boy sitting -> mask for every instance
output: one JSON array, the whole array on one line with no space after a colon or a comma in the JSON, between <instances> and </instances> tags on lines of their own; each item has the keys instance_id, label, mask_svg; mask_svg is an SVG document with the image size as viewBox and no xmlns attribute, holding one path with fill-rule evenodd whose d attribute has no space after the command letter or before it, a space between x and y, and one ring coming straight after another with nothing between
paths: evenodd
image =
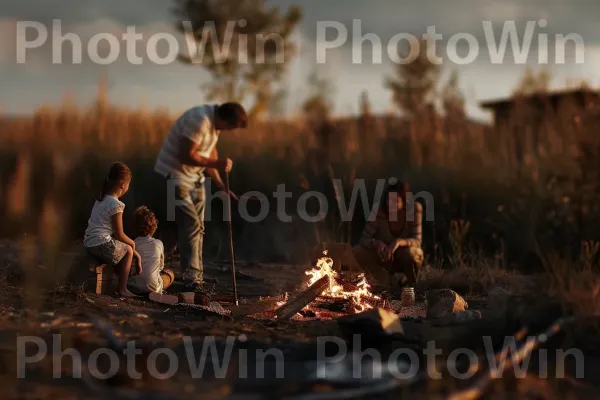
<instances>
[{"instance_id":1,"label":"boy sitting","mask_svg":"<svg viewBox=\"0 0 600 400\"><path fill-rule=\"evenodd\" d=\"M158 222L153 212L144 206L137 208L134 217L135 231L136 240L135 238L136 251L140 254L143 267L142 275L131 276L128 281L128 288L133 292L137 294L160 293L174 282L174 272L164 269L164 248L163 243L159 240L152 237L157 230Z\"/></svg>"}]
</instances>

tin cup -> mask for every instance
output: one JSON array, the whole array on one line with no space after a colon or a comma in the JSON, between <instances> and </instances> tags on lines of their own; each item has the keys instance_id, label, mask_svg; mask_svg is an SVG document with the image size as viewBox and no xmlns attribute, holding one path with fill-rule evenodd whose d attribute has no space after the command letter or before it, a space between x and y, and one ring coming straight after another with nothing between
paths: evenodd
<instances>
[{"instance_id":1,"label":"tin cup","mask_svg":"<svg viewBox=\"0 0 600 400\"><path fill-rule=\"evenodd\" d=\"M402 289L401 299L401 303L403 307L409 306L413 306L415 303L415 292L414 288L408 287Z\"/></svg>"}]
</instances>

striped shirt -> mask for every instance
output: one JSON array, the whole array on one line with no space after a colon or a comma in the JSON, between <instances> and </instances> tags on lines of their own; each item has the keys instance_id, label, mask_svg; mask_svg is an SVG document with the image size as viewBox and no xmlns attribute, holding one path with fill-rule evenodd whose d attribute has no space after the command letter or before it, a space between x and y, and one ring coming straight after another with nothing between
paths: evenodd
<instances>
[{"instance_id":1,"label":"striped shirt","mask_svg":"<svg viewBox=\"0 0 600 400\"><path fill-rule=\"evenodd\" d=\"M399 212L397 218L403 228L400 235L393 235L390 229L389 216L381 211L379 211L375 219L367 222L362 234L360 241L360 245L370 249L373 239L381 241L387 245L397 239L405 239L408 243L408 247L421 247L422 239L422 220L423 208L420 203L414 202L414 213L407 212L405 213Z\"/></svg>"},{"instance_id":2,"label":"striped shirt","mask_svg":"<svg viewBox=\"0 0 600 400\"><path fill-rule=\"evenodd\" d=\"M155 166L155 171L166 178L170 176L171 178L176 180L179 185L191 188L198 182L204 182L204 167L195 166L183 164L180 159L180 154L183 138L187 138L198 145L197 154L202 157L209 158L217 143L220 132L214 126L215 119L216 105L205 105L192 108L187 111L176 121L168 135L162 148L158 156Z\"/></svg>"}]
</instances>

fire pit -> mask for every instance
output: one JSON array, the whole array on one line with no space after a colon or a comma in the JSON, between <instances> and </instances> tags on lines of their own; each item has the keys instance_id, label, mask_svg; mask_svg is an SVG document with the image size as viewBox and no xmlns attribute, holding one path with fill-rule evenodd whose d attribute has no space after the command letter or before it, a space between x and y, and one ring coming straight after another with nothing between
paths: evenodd
<instances>
[{"instance_id":1,"label":"fire pit","mask_svg":"<svg viewBox=\"0 0 600 400\"><path fill-rule=\"evenodd\" d=\"M324 257L320 258L314 268L305 272L309 278L304 289L291 299L279 305L273 316L279 320L316 318L323 319L334 319L344 315L360 313L375 308L388 308L385 300L371 292L371 287L363 274L358 275L356 283L346 282L333 268L334 263L325 250Z\"/></svg>"}]
</instances>

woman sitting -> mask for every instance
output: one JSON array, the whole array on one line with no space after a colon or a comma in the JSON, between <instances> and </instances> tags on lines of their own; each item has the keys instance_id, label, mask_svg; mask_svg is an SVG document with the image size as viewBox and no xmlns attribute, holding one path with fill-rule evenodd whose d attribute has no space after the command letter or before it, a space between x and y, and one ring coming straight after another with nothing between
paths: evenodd
<instances>
[{"instance_id":1,"label":"woman sitting","mask_svg":"<svg viewBox=\"0 0 600 400\"><path fill-rule=\"evenodd\" d=\"M361 238L359 245L354 248L354 255L361 268L365 270L367 279L371 285L387 286L394 291L406 286L414 286L417 280L417 272L421 267L424 256L421 248L422 236L422 219L423 209L420 203L407 200L409 189L407 184L399 183L389 186L385 192L375 219L368 221Z\"/></svg>"}]
</instances>

